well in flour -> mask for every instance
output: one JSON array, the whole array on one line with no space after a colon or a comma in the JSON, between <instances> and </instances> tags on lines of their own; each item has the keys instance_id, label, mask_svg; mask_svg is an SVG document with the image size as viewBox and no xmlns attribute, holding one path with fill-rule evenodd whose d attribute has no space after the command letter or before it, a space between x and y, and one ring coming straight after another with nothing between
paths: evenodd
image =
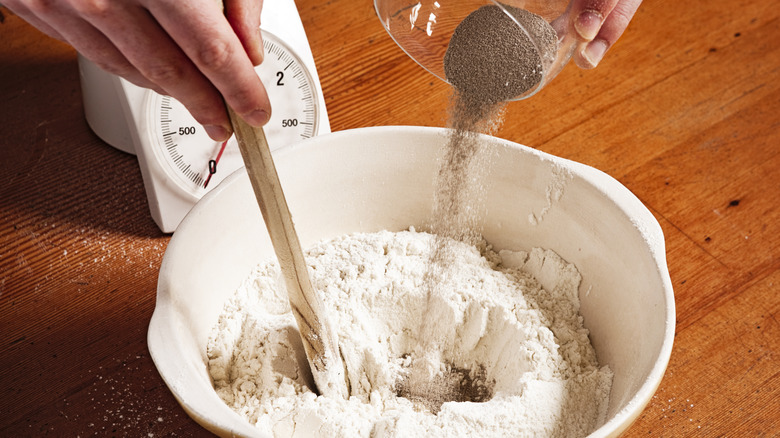
<instances>
[{"instance_id":1,"label":"well in flour","mask_svg":"<svg viewBox=\"0 0 780 438\"><path fill-rule=\"evenodd\" d=\"M442 404L449 402L467 402L480 403L489 401L492 397L494 382L488 380L486 371L483 365L473 369L458 368L448 364L444 364L444 369L431 376L416 380L401 378L397 384L396 393L399 397L405 397L421 410L436 414L440 411ZM413 371L410 366L406 366L408 370ZM405 359L412 359L408 355Z\"/></svg>"}]
</instances>

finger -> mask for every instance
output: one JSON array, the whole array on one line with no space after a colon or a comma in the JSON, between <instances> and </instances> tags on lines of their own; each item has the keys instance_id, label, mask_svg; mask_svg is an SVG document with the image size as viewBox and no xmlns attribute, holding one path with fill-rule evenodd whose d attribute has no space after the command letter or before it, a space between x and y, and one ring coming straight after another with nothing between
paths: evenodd
<instances>
[{"instance_id":1,"label":"finger","mask_svg":"<svg viewBox=\"0 0 780 438\"><path fill-rule=\"evenodd\" d=\"M619 0L575 0L572 4L573 27L581 40L587 42L593 40L598 33L605 19L615 7Z\"/></svg>"},{"instance_id":2,"label":"finger","mask_svg":"<svg viewBox=\"0 0 780 438\"><path fill-rule=\"evenodd\" d=\"M66 39L55 29L42 20L22 2L11 0L4 1L4 6L11 10L15 14L45 34L53 38L63 41Z\"/></svg>"},{"instance_id":3,"label":"finger","mask_svg":"<svg viewBox=\"0 0 780 438\"><path fill-rule=\"evenodd\" d=\"M231 129L223 101L218 91L191 61L146 9L117 2L107 8L81 11L98 29L102 31L137 70L148 80L183 104L200 124L204 126L211 137L218 141L226 140L230 136Z\"/></svg>"},{"instance_id":4,"label":"finger","mask_svg":"<svg viewBox=\"0 0 780 438\"><path fill-rule=\"evenodd\" d=\"M259 65L263 60L264 55L263 46L260 30L260 22L262 5L262 1L252 0L227 0L224 2L225 10L225 14L231 26L241 42L247 54L254 65Z\"/></svg>"},{"instance_id":5,"label":"finger","mask_svg":"<svg viewBox=\"0 0 780 438\"><path fill-rule=\"evenodd\" d=\"M137 86L155 91L160 94L169 94L162 87L151 81L134 66L117 48L106 36L85 21L83 27L71 26L62 31L68 35L67 40L80 54L94 63L104 71L121 77Z\"/></svg>"},{"instance_id":6,"label":"finger","mask_svg":"<svg viewBox=\"0 0 780 438\"><path fill-rule=\"evenodd\" d=\"M613 9L604 21L599 31L592 41L581 47L575 55L575 64L582 68L593 68L599 64L605 54L617 41L622 35L641 4L641 0L621 0Z\"/></svg>"},{"instance_id":7,"label":"finger","mask_svg":"<svg viewBox=\"0 0 780 438\"><path fill-rule=\"evenodd\" d=\"M199 6L182 9L160 1L149 1L148 6L163 27L205 76L219 91L229 105L252 126L263 126L270 117L271 106L266 92L247 53L218 6L212 0L201 0ZM193 9L200 13L192 13Z\"/></svg>"},{"instance_id":8,"label":"finger","mask_svg":"<svg viewBox=\"0 0 780 438\"><path fill-rule=\"evenodd\" d=\"M43 2L33 2L23 18L28 19L33 23L45 23L46 33L72 45L78 52L104 70L122 77L139 86L153 89L158 92L162 91L159 87L147 80L119 51L104 34L80 17L77 12L64 4L59 4L55 8L51 3Z\"/></svg>"},{"instance_id":9,"label":"finger","mask_svg":"<svg viewBox=\"0 0 780 438\"><path fill-rule=\"evenodd\" d=\"M605 20L596 38L605 40L611 46L620 38L635 14L642 0L623 0L618 3Z\"/></svg>"}]
</instances>

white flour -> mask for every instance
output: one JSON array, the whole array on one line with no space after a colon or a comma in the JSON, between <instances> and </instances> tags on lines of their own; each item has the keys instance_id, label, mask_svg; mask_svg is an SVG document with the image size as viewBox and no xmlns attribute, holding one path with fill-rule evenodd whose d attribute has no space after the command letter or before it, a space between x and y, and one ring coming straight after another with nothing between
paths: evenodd
<instances>
[{"instance_id":1,"label":"white flour","mask_svg":"<svg viewBox=\"0 0 780 438\"><path fill-rule=\"evenodd\" d=\"M613 374L607 367L599 368L579 312L578 287L581 275L552 251L535 249L528 253L480 249L452 240L455 256L429 307L426 303L425 279L433 236L413 231L350 235L320 244L306 252L314 287L322 293L325 305L339 333L339 344L347 370L352 398L347 401L316 396L297 329L283 290L277 288L279 273L275 262L260 266L227 303L208 345L209 369L217 392L228 405L260 429L276 437L310 436L339 437L585 436L604 421ZM426 358L432 375L467 369L489 401L481 402L446 401L436 415L395 394L416 347L431 340L416 339L422 321L435 320L433 335L437 346Z\"/></svg>"}]
</instances>

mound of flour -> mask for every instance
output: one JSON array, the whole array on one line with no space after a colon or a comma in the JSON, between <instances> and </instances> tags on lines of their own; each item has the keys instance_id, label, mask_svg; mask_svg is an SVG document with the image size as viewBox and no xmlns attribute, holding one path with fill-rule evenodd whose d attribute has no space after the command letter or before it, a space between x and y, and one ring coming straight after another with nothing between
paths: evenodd
<instances>
[{"instance_id":1,"label":"mound of flour","mask_svg":"<svg viewBox=\"0 0 780 438\"><path fill-rule=\"evenodd\" d=\"M477 247L454 241L449 242L454 254L432 300L427 300L425 284L434 235L413 231L349 235L316 245L306 253L314 288L321 292L332 321L339 331L339 344L347 370L351 399L337 400L316 395L303 348L283 289L276 262L261 265L227 303L208 344L209 369L216 391L225 403L251 423L275 437L340 437L585 436L604 422L613 373L606 367L599 367L579 312L578 290L580 274L552 251L537 249L527 252L494 251L484 244ZM430 339L419 339L421 321L433 321L435 347L427 357L432 381L445 381L453 375L472 385L479 383L481 398L474 403L452 395L435 413L398 394L409 368L410 356L420 344L430 344Z\"/></svg>"}]
</instances>

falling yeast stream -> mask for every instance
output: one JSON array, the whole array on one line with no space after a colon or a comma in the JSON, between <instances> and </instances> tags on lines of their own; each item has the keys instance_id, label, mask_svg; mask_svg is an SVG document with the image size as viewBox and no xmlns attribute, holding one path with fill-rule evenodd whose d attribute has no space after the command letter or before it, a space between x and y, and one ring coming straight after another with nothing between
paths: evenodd
<instances>
[{"instance_id":1,"label":"falling yeast stream","mask_svg":"<svg viewBox=\"0 0 780 438\"><path fill-rule=\"evenodd\" d=\"M477 245L481 235L478 226L481 194L484 188L481 183L487 172L486 160L480 156L480 135L493 133L501 124L505 101L516 98L537 86L543 78L543 63L555 57L557 38L555 31L542 17L522 9L489 5L475 10L458 25L451 39L444 57L445 75L453 87L448 124L450 131L436 183L431 231L436 237L425 281L427 292L426 314L430 316L421 323L419 338L420 342L411 355L409 369L397 385L397 393L432 413L437 413L443 403L450 401L486 402L492 397L492 383L488 381L483 369L464 369L448 363L443 371L430 366L437 360L440 341L436 335L436 297L444 279L452 274L447 271L453 256L447 241L451 239Z\"/></svg>"}]
</instances>

